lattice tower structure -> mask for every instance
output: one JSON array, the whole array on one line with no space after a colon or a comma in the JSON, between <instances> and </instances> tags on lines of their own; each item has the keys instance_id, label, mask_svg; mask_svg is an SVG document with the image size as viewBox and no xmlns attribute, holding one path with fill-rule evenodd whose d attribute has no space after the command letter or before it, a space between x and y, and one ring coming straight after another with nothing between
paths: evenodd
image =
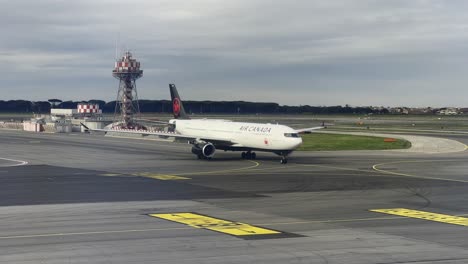
<instances>
[{"instance_id":1,"label":"lattice tower structure","mask_svg":"<svg viewBox=\"0 0 468 264\"><path fill-rule=\"evenodd\" d=\"M119 80L119 86L116 103L114 117L114 124L121 128L130 129L140 129L144 127L135 122L134 116L140 114L140 111L138 101L138 96L136 86L136 80L143 76L143 70L140 69L140 62L133 58L131 53L128 50L120 59L115 62L115 66L112 72L112 75Z\"/></svg>"}]
</instances>

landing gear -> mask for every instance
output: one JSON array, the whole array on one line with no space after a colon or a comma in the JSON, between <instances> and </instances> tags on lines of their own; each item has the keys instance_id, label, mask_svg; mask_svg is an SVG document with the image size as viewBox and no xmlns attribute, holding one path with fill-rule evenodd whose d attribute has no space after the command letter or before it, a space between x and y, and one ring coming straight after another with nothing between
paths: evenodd
<instances>
[{"instance_id":1,"label":"landing gear","mask_svg":"<svg viewBox=\"0 0 468 264\"><path fill-rule=\"evenodd\" d=\"M211 157L206 157L202 154L198 154L197 157L197 159L201 160L205 159L203 160L210 160L213 158Z\"/></svg>"},{"instance_id":2,"label":"landing gear","mask_svg":"<svg viewBox=\"0 0 468 264\"><path fill-rule=\"evenodd\" d=\"M280 163L283 164L287 164L288 162L287 156L292 152L290 151L282 151L280 152L276 152L274 153L278 155L282 157L281 158Z\"/></svg>"},{"instance_id":3,"label":"landing gear","mask_svg":"<svg viewBox=\"0 0 468 264\"><path fill-rule=\"evenodd\" d=\"M254 152L248 151L246 152L242 152L241 155L242 159L256 159L256 153Z\"/></svg>"}]
</instances>

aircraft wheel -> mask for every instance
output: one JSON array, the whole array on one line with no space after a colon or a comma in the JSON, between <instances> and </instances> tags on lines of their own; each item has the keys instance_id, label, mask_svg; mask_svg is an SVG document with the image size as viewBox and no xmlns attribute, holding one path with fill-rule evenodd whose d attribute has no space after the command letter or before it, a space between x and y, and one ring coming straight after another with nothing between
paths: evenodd
<instances>
[{"instance_id":1,"label":"aircraft wheel","mask_svg":"<svg viewBox=\"0 0 468 264\"><path fill-rule=\"evenodd\" d=\"M247 152L246 155L246 159L252 159L252 153L251 152Z\"/></svg>"},{"instance_id":2,"label":"aircraft wheel","mask_svg":"<svg viewBox=\"0 0 468 264\"><path fill-rule=\"evenodd\" d=\"M287 159L281 159L280 163L283 164L287 164Z\"/></svg>"},{"instance_id":3,"label":"aircraft wheel","mask_svg":"<svg viewBox=\"0 0 468 264\"><path fill-rule=\"evenodd\" d=\"M202 159L205 157L201 154L198 154L197 157L198 159Z\"/></svg>"},{"instance_id":4,"label":"aircraft wheel","mask_svg":"<svg viewBox=\"0 0 468 264\"><path fill-rule=\"evenodd\" d=\"M251 155L251 159L256 159L256 154L254 151Z\"/></svg>"},{"instance_id":5,"label":"aircraft wheel","mask_svg":"<svg viewBox=\"0 0 468 264\"><path fill-rule=\"evenodd\" d=\"M246 154L247 153L243 152L241 154L242 159L246 159Z\"/></svg>"}]
</instances>

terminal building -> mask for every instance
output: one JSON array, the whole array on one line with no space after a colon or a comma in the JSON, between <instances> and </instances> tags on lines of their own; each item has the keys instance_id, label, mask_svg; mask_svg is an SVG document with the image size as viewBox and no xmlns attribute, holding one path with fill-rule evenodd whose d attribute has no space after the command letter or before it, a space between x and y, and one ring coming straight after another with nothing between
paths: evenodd
<instances>
[{"instance_id":1,"label":"terminal building","mask_svg":"<svg viewBox=\"0 0 468 264\"><path fill-rule=\"evenodd\" d=\"M31 120L23 122L23 130L34 132L49 132L60 133L79 132L83 132L82 123L91 128L97 129L101 129L112 122L112 119L104 117L98 104L81 103L78 104L76 109L68 109L52 108L49 116L44 116L32 118Z\"/></svg>"}]
</instances>

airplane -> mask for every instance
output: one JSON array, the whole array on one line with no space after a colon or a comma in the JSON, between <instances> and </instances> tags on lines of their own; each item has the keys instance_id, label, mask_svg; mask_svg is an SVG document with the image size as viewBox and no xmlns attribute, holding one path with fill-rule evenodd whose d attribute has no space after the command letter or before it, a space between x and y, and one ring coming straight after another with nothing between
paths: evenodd
<instances>
[{"instance_id":1,"label":"airplane","mask_svg":"<svg viewBox=\"0 0 468 264\"><path fill-rule=\"evenodd\" d=\"M253 151L271 152L281 156L281 164L286 164L288 155L302 144L302 139L298 134L305 133L322 128L324 126L300 129L294 129L284 125L272 124L240 122L236 122L228 120L210 119L191 119L186 113L182 101L174 84L169 84L170 91L172 102L174 119L169 120L169 122L162 122L169 126L171 132L136 130L118 130L119 133L129 133L145 135L156 135L162 137L172 137L179 141L183 140L192 145L192 153L196 155L199 159L211 160L217 149L227 151L242 151L241 155L242 159L256 159L256 153ZM116 130L108 129L91 129L83 124L81 124L87 131L94 131L111 132Z\"/></svg>"}]
</instances>

